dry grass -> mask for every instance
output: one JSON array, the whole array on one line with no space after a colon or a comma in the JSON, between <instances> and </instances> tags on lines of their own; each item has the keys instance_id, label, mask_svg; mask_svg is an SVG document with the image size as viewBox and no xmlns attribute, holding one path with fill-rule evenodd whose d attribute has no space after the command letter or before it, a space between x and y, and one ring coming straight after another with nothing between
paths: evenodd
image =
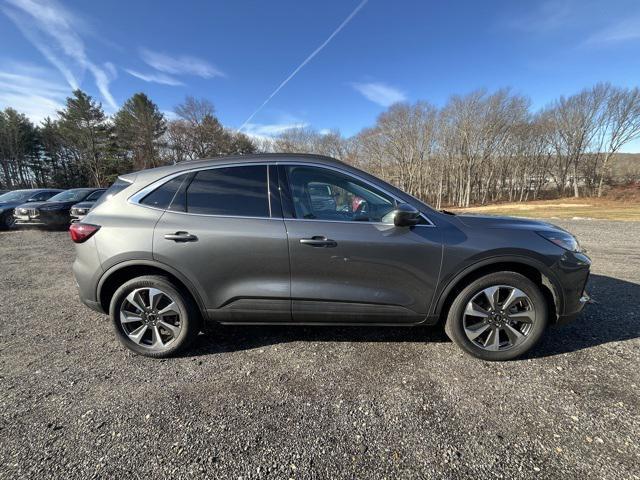
<instances>
[{"instance_id":1,"label":"dry grass","mask_svg":"<svg viewBox=\"0 0 640 480\"><path fill-rule=\"evenodd\" d=\"M619 200L608 198L564 198L560 199L526 202L505 203L462 209L449 209L458 213L469 213L518 216L540 218L559 218L564 219L585 218L630 221L640 221L640 200L632 199Z\"/></svg>"}]
</instances>

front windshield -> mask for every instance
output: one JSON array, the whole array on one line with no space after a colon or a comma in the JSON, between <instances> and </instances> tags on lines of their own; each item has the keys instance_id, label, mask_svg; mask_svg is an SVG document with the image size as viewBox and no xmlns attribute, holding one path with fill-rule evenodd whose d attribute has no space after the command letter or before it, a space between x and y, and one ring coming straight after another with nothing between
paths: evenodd
<instances>
[{"instance_id":1,"label":"front windshield","mask_svg":"<svg viewBox=\"0 0 640 480\"><path fill-rule=\"evenodd\" d=\"M76 190L68 190L55 195L48 200L48 202L67 202L78 201L82 200L86 197L89 190L85 189L78 189Z\"/></svg>"},{"instance_id":2,"label":"front windshield","mask_svg":"<svg viewBox=\"0 0 640 480\"><path fill-rule=\"evenodd\" d=\"M19 202L27 200L30 196L32 192L27 190L18 190L10 192L0 195L0 202Z\"/></svg>"}]
</instances>

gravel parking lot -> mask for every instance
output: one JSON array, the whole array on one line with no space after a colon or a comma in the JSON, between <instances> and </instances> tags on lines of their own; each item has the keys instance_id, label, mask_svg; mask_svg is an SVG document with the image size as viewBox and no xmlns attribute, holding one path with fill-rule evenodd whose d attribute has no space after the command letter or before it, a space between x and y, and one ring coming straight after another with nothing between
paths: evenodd
<instances>
[{"instance_id":1,"label":"gravel parking lot","mask_svg":"<svg viewBox=\"0 0 640 480\"><path fill-rule=\"evenodd\" d=\"M539 346L526 359L505 363L485 363L464 355L436 329L256 327L226 328L200 336L195 347L181 358L159 361L137 356L118 345L107 318L80 305L71 273L73 246L65 232L13 231L0 234L0 478L301 478L640 478L640 222L555 221L577 235L595 262L589 289L595 301L576 323L550 330Z\"/></svg>"}]
</instances>

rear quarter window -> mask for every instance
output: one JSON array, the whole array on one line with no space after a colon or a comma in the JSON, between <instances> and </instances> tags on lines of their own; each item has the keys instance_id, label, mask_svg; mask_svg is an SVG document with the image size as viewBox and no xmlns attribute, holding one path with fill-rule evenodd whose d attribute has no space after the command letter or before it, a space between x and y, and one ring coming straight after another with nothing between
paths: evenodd
<instances>
[{"instance_id":1,"label":"rear quarter window","mask_svg":"<svg viewBox=\"0 0 640 480\"><path fill-rule=\"evenodd\" d=\"M161 185L143 198L140 202L140 204L161 209L167 209L172 203L176 195L180 189L183 183L188 176L188 174L184 174L170 180Z\"/></svg>"}]
</instances>

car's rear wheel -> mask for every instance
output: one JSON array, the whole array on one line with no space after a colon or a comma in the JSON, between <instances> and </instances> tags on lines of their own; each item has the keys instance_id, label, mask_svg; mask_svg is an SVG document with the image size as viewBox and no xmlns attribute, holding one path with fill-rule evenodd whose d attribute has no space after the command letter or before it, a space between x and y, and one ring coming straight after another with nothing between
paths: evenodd
<instances>
[{"instance_id":1,"label":"car's rear wheel","mask_svg":"<svg viewBox=\"0 0 640 480\"><path fill-rule=\"evenodd\" d=\"M524 276L515 272L495 272L482 277L472 282L460 292L451 305L445 327L447 335L466 352L480 359L497 361L513 359L525 353L536 344L542 335L547 324L547 304L540 287Z\"/></svg>"},{"instance_id":2,"label":"car's rear wheel","mask_svg":"<svg viewBox=\"0 0 640 480\"><path fill-rule=\"evenodd\" d=\"M172 284L168 278L154 275L135 278L122 285L114 294L110 306L110 315L119 340L126 347L142 355L158 358L171 356L186 348L200 330L200 315L191 297Z\"/></svg>"}]
</instances>

